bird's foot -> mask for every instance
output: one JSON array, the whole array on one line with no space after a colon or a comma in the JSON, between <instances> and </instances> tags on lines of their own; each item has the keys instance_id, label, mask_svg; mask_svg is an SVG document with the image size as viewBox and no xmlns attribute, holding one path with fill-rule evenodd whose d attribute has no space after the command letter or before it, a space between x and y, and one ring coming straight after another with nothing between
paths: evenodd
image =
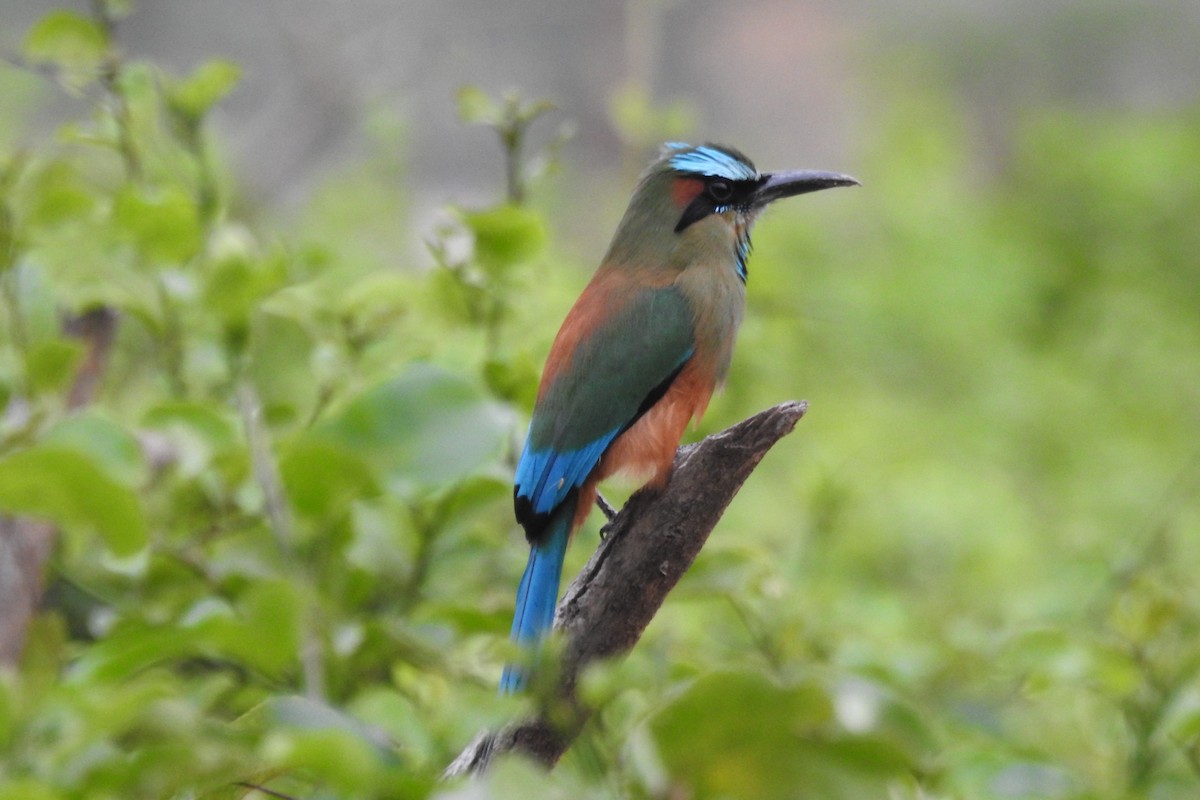
<instances>
[{"instance_id":1,"label":"bird's foot","mask_svg":"<svg viewBox=\"0 0 1200 800\"><path fill-rule=\"evenodd\" d=\"M618 512L598 491L596 494L596 504L609 522L613 521Z\"/></svg>"},{"instance_id":2,"label":"bird's foot","mask_svg":"<svg viewBox=\"0 0 1200 800\"><path fill-rule=\"evenodd\" d=\"M596 498L596 504L607 520L600 528L599 533L601 540L605 540L612 531L612 525L618 513L616 509L601 495L597 491Z\"/></svg>"}]
</instances>

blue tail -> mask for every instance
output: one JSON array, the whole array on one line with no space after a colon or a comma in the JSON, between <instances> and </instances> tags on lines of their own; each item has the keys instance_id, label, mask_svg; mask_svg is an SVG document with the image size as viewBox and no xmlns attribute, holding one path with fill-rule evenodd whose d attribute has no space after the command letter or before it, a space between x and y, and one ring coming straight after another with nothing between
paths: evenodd
<instances>
[{"instance_id":1,"label":"blue tail","mask_svg":"<svg viewBox=\"0 0 1200 800\"><path fill-rule=\"evenodd\" d=\"M563 563L577 504L576 498L573 492L555 511L539 543L532 546L526 568L519 585L511 638L525 649L532 649L552 629L557 602ZM526 669L509 663L504 670L499 687L502 694L520 691L526 682Z\"/></svg>"}]
</instances>

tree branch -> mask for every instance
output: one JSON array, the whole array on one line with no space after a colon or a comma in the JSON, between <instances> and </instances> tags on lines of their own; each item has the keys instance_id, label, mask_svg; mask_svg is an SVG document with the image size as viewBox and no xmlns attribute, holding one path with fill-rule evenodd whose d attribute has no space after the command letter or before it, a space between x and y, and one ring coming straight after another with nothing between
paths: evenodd
<instances>
[{"instance_id":1,"label":"tree branch","mask_svg":"<svg viewBox=\"0 0 1200 800\"><path fill-rule=\"evenodd\" d=\"M566 635L557 688L560 701L553 709L553 722L545 709L535 717L508 725L498 731L481 733L446 769L444 778L483 771L495 756L514 750L551 767L566 751L591 713L576 697L576 683L585 665L630 651L677 582L689 568L731 500L768 450L781 438L791 432L808 407L804 402L786 402L764 411L702 441L678 450L671 479L664 490L637 492L609 525L609 534L567 590L557 609L556 627Z\"/></svg>"}]
</instances>

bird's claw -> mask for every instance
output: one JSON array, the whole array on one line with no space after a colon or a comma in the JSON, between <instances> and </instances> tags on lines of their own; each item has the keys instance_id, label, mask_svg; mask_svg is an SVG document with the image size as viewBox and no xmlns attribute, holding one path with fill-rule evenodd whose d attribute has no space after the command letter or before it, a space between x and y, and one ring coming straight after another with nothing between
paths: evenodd
<instances>
[{"instance_id":1,"label":"bird's claw","mask_svg":"<svg viewBox=\"0 0 1200 800\"><path fill-rule=\"evenodd\" d=\"M606 522L599 528L599 535L602 542L613 532L613 523L617 515L617 510L601 495L597 492L596 497L596 504L606 518Z\"/></svg>"},{"instance_id":2,"label":"bird's claw","mask_svg":"<svg viewBox=\"0 0 1200 800\"><path fill-rule=\"evenodd\" d=\"M596 504L606 518L607 521L611 523L617 515L617 510L601 495L597 492L596 497Z\"/></svg>"}]
</instances>

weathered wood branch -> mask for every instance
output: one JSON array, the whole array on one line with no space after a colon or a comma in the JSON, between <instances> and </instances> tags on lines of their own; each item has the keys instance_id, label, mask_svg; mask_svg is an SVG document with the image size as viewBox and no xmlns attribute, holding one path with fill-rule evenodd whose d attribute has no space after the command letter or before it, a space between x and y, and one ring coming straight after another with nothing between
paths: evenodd
<instances>
[{"instance_id":1,"label":"weathered wood branch","mask_svg":"<svg viewBox=\"0 0 1200 800\"><path fill-rule=\"evenodd\" d=\"M562 702L555 705L553 723L544 713L491 732L481 733L444 772L447 777L483 771L496 755L518 750L549 767L558 761L577 735L591 712L578 701L574 688L586 664L630 651L670 592L694 560L729 503L768 450L793 429L808 408L804 402L787 402L766 410L696 444L679 449L670 483L660 492L637 492L609 525L609 534L564 594L556 613L556 627L566 635L559 676L558 694Z\"/></svg>"}]
</instances>

